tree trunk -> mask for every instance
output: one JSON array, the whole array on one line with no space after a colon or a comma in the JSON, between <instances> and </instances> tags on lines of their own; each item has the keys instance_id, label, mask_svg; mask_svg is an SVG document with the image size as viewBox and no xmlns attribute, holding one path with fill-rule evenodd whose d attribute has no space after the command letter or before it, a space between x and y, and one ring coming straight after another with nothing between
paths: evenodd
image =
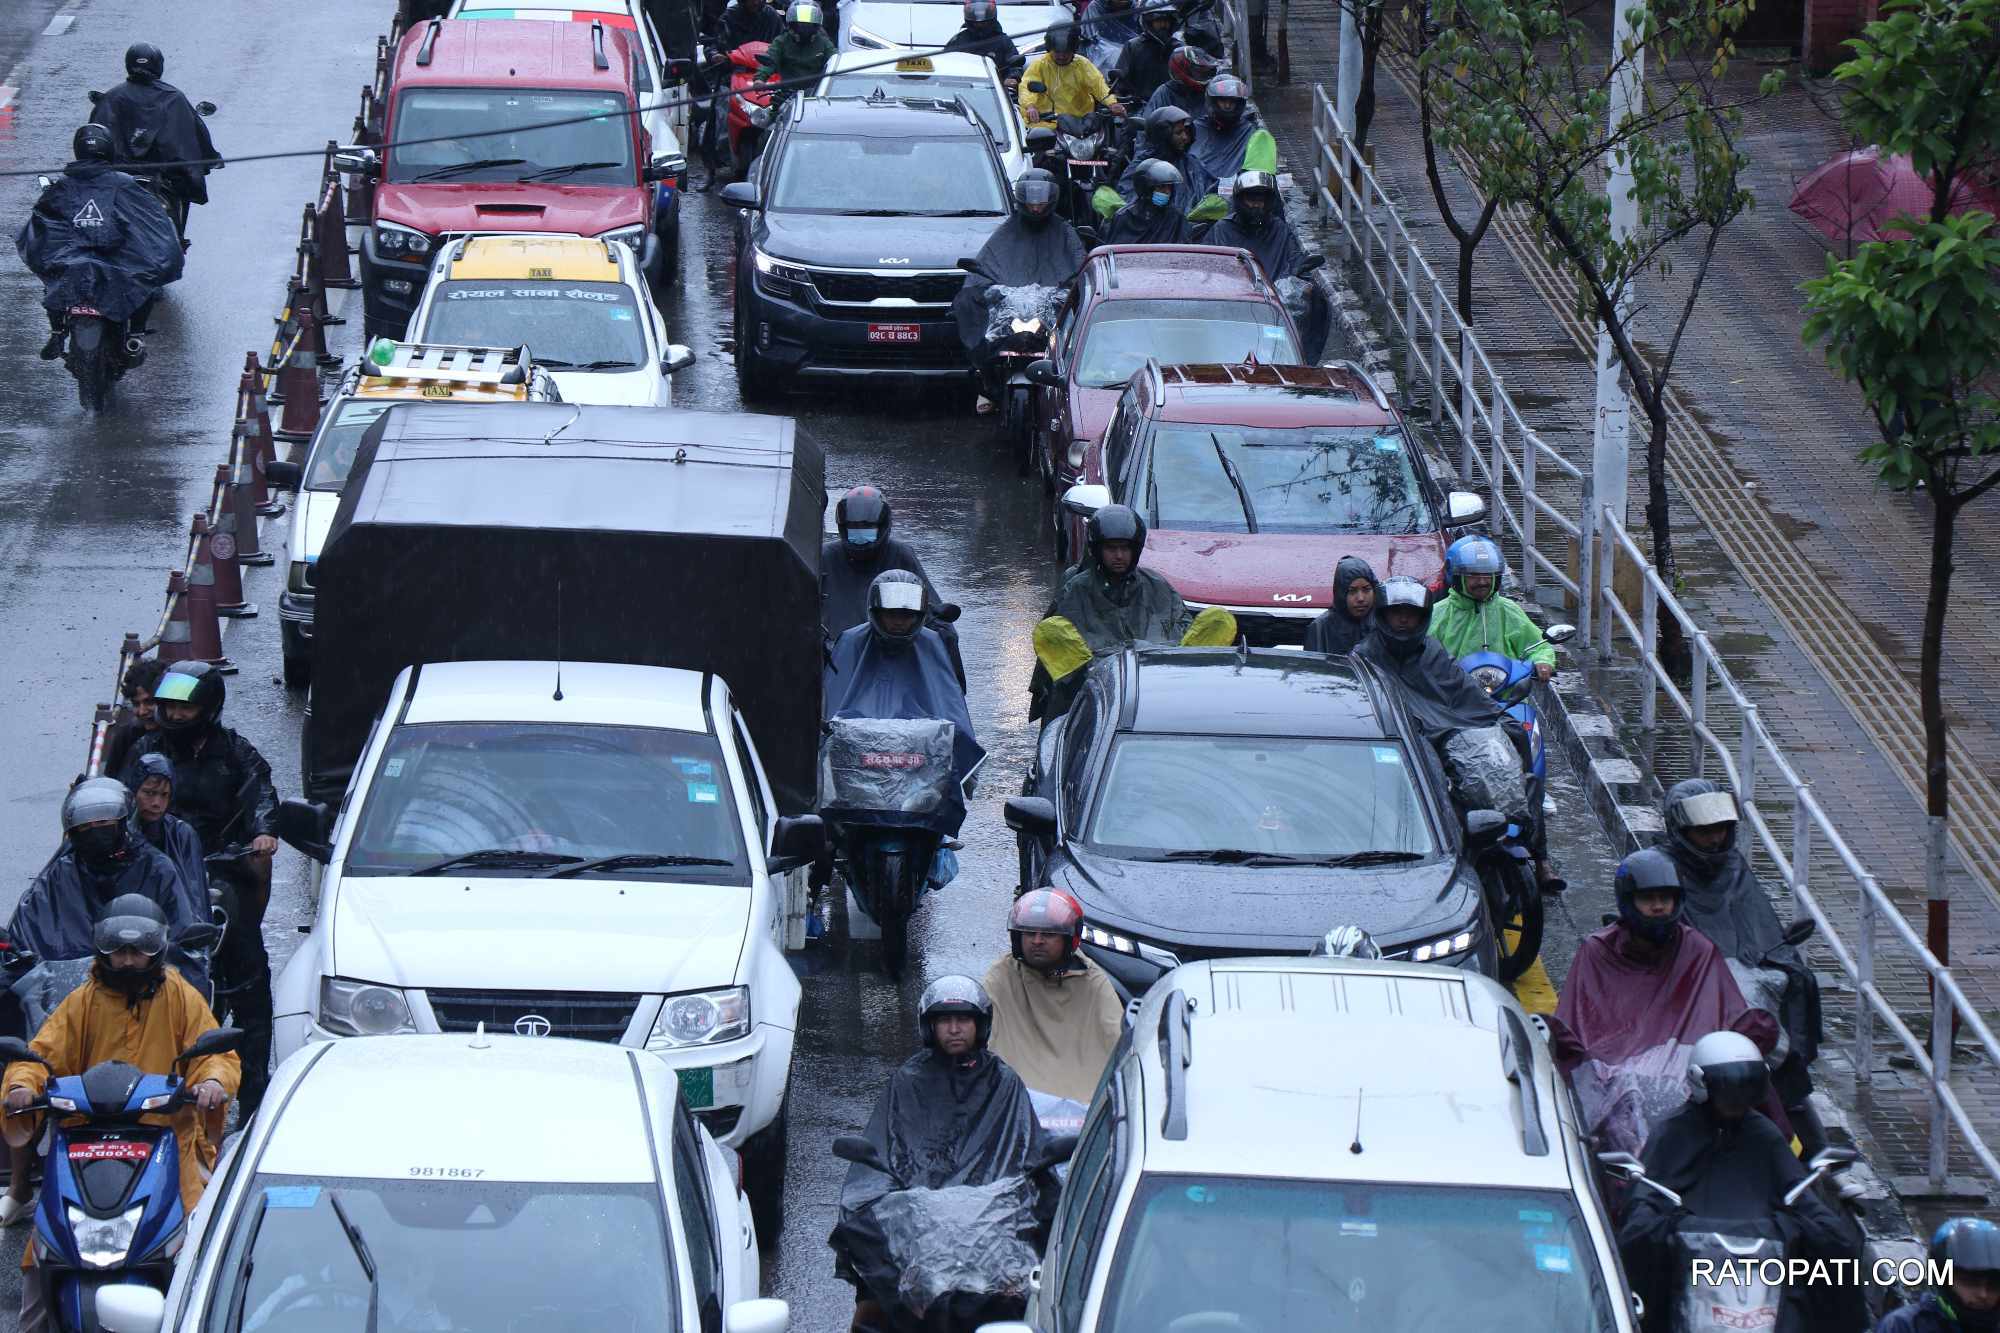
<instances>
[{"instance_id":1,"label":"tree trunk","mask_svg":"<svg viewBox=\"0 0 2000 1333\"><path fill-rule=\"evenodd\" d=\"M1376 102L1375 91L1377 66L1381 42L1381 20L1378 15L1372 24L1363 24L1361 31L1362 59L1354 111L1355 129L1353 138L1357 146L1365 145Z\"/></svg>"},{"instance_id":2,"label":"tree trunk","mask_svg":"<svg viewBox=\"0 0 2000 1333\"><path fill-rule=\"evenodd\" d=\"M1477 232L1458 237L1457 291L1455 304L1460 318L1468 326L1473 325L1473 277L1475 252L1483 236L1483 228Z\"/></svg>"},{"instance_id":3,"label":"tree trunk","mask_svg":"<svg viewBox=\"0 0 2000 1333\"><path fill-rule=\"evenodd\" d=\"M1667 417L1663 399L1665 386L1661 383L1657 401L1649 400L1642 403L1650 427L1647 448L1647 501L1645 512L1653 545L1652 558L1664 581L1672 588L1678 575L1673 552L1665 468Z\"/></svg>"},{"instance_id":4,"label":"tree trunk","mask_svg":"<svg viewBox=\"0 0 2000 1333\"><path fill-rule=\"evenodd\" d=\"M1941 698L1941 660L1945 620L1950 601L1955 523L1960 502L1953 496L1952 480L1943 466L1933 463L1926 479L1934 509L1931 539L1929 585L1923 628L1920 664L1920 703L1926 743L1925 785L1927 814L1938 821L1949 821L1948 764L1948 724ZM1949 903L1941 888L1933 888L1927 906L1927 943L1940 962L1949 962Z\"/></svg>"}]
</instances>

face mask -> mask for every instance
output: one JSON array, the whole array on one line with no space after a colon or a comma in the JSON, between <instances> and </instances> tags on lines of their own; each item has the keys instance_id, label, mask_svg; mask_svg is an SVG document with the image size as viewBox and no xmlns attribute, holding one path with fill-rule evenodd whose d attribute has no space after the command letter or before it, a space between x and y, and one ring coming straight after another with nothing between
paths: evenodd
<instances>
[{"instance_id":1,"label":"face mask","mask_svg":"<svg viewBox=\"0 0 2000 1333\"><path fill-rule=\"evenodd\" d=\"M1634 915L1634 919L1627 924L1635 935L1651 944L1658 945L1664 944L1671 938L1679 923L1675 917L1663 917L1659 918Z\"/></svg>"},{"instance_id":2,"label":"face mask","mask_svg":"<svg viewBox=\"0 0 2000 1333\"><path fill-rule=\"evenodd\" d=\"M114 863L127 846L127 833L122 825L107 827L87 827L74 830L70 835L71 844L84 864L94 869L105 869Z\"/></svg>"},{"instance_id":3,"label":"face mask","mask_svg":"<svg viewBox=\"0 0 2000 1333\"><path fill-rule=\"evenodd\" d=\"M869 548L875 545L879 537L879 530L872 527L855 527L848 529L845 539L848 545L856 547Z\"/></svg>"},{"instance_id":4,"label":"face mask","mask_svg":"<svg viewBox=\"0 0 2000 1333\"><path fill-rule=\"evenodd\" d=\"M1163 208L1168 205L1172 197L1171 192L1161 191L1155 191L1151 196L1151 203L1156 208Z\"/></svg>"}]
</instances>

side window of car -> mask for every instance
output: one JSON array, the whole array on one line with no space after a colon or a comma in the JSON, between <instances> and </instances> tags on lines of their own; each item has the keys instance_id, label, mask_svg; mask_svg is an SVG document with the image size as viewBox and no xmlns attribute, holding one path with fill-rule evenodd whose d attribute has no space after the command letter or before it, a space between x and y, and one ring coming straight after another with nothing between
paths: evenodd
<instances>
[{"instance_id":1,"label":"side window of car","mask_svg":"<svg viewBox=\"0 0 2000 1333\"><path fill-rule=\"evenodd\" d=\"M1123 498L1120 480L1125 473L1140 416L1137 406L1135 391L1128 388L1118 404L1113 424L1107 432L1104 461L1104 477L1116 496Z\"/></svg>"},{"instance_id":2,"label":"side window of car","mask_svg":"<svg viewBox=\"0 0 2000 1333\"><path fill-rule=\"evenodd\" d=\"M1100 710L1099 691L1087 686L1071 707L1065 726L1062 756L1061 791L1063 823L1070 837L1080 836L1080 828L1088 795L1086 779L1094 736L1096 715Z\"/></svg>"},{"instance_id":3,"label":"side window of car","mask_svg":"<svg viewBox=\"0 0 2000 1333\"><path fill-rule=\"evenodd\" d=\"M1071 1164L1060 1228L1060 1269L1056 1299L1059 1328L1074 1329L1081 1319L1109 1206L1119 1183L1111 1148L1116 1126L1109 1101L1100 1099L1081 1136Z\"/></svg>"},{"instance_id":4,"label":"side window of car","mask_svg":"<svg viewBox=\"0 0 2000 1333\"><path fill-rule=\"evenodd\" d=\"M1059 364L1068 365L1075 351L1074 339L1079 323L1078 317L1083 305L1082 299L1073 295L1066 301L1059 317L1055 343Z\"/></svg>"},{"instance_id":5,"label":"side window of car","mask_svg":"<svg viewBox=\"0 0 2000 1333\"><path fill-rule=\"evenodd\" d=\"M752 840L759 852L769 850L770 824L762 790L762 783L753 752L746 739L741 718L737 715L732 717L732 733L756 825Z\"/></svg>"},{"instance_id":6,"label":"side window of car","mask_svg":"<svg viewBox=\"0 0 2000 1333\"><path fill-rule=\"evenodd\" d=\"M692 1116L683 1103L676 1102L673 1154L673 1171L702 1333L720 1333L722 1326L722 1295L719 1241L709 1207L708 1178Z\"/></svg>"}]
</instances>

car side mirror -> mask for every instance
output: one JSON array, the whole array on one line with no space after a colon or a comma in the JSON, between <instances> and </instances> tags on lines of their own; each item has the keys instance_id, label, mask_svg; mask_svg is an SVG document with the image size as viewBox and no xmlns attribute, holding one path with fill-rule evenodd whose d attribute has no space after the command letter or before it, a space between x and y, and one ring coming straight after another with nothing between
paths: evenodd
<instances>
[{"instance_id":1,"label":"car side mirror","mask_svg":"<svg viewBox=\"0 0 2000 1333\"><path fill-rule=\"evenodd\" d=\"M678 344L668 344L661 359L661 369L663 374L672 375L692 365L695 360L695 355L687 346Z\"/></svg>"},{"instance_id":2,"label":"car side mirror","mask_svg":"<svg viewBox=\"0 0 2000 1333\"><path fill-rule=\"evenodd\" d=\"M1004 808L1004 818L1008 827L1018 833L1036 836L1053 837L1057 831L1057 816L1054 802L1046 798L1030 796L1015 796L1007 799Z\"/></svg>"},{"instance_id":3,"label":"car side mirror","mask_svg":"<svg viewBox=\"0 0 2000 1333\"><path fill-rule=\"evenodd\" d=\"M305 855L323 864L330 861L332 814L325 803L286 799L280 803L276 817L276 830L280 839Z\"/></svg>"},{"instance_id":4,"label":"car side mirror","mask_svg":"<svg viewBox=\"0 0 2000 1333\"><path fill-rule=\"evenodd\" d=\"M1111 492L1107 486L1096 484L1080 484L1070 487L1064 494L1061 502L1065 511L1085 517L1112 503Z\"/></svg>"},{"instance_id":5,"label":"car side mirror","mask_svg":"<svg viewBox=\"0 0 2000 1333\"><path fill-rule=\"evenodd\" d=\"M695 62L690 59L668 59L662 74L667 80L685 80L692 74Z\"/></svg>"},{"instance_id":6,"label":"car side mirror","mask_svg":"<svg viewBox=\"0 0 2000 1333\"><path fill-rule=\"evenodd\" d=\"M1508 819L1499 812L1488 809L1476 809L1467 812L1464 821L1468 841L1474 846L1489 845L1503 835L1508 825Z\"/></svg>"},{"instance_id":7,"label":"car side mirror","mask_svg":"<svg viewBox=\"0 0 2000 1333\"><path fill-rule=\"evenodd\" d=\"M267 484L282 490L297 491L302 485L303 469L301 464L286 460L274 460L264 464L264 474Z\"/></svg>"},{"instance_id":8,"label":"car side mirror","mask_svg":"<svg viewBox=\"0 0 2000 1333\"><path fill-rule=\"evenodd\" d=\"M201 1035L176 1058L177 1065L214 1055L236 1050L241 1046L246 1035L244 1029L235 1027L216 1027Z\"/></svg>"},{"instance_id":9,"label":"car side mirror","mask_svg":"<svg viewBox=\"0 0 2000 1333\"><path fill-rule=\"evenodd\" d=\"M94 106L99 103L104 95L102 91L92 90L87 93L88 100Z\"/></svg>"},{"instance_id":10,"label":"car side mirror","mask_svg":"<svg viewBox=\"0 0 2000 1333\"><path fill-rule=\"evenodd\" d=\"M736 181L724 186L720 195L723 203L740 208L754 210L762 208L760 193L755 185L746 181Z\"/></svg>"},{"instance_id":11,"label":"car side mirror","mask_svg":"<svg viewBox=\"0 0 2000 1333\"><path fill-rule=\"evenodd\" d=\"M786 1333L789 1328L789 1307L787 1301L771 1298L761 1298L735 1302L726 1309L723 1322L724 1333Z\"/></svg>"},{"instance_id":12,"label":"car side mirror","mask_svg":"<svg viewBox=\"0 0 2000 1333\"><path fill-rule=\"evenodd\" d=\"M95 1294L95 1312L98 1325L108 1333L156 1333L163 1326L165 1313L165 1294L151 1287L137 1284L117 1283L99 1287Z\"/></svg>"},{"instance_id":13,"label":"car side mirror","mask_svg":"<svg viewBox=\"0 0 2000 1333\"><path fill-rule=\"evenodd\" d=\"M1031 383L1047 388L1062 388L1065 379L1051 358L1041 358L1031 362L1026 369L1026 375Z\"/></svg>"},{"instance_id":14,"label":"car side mirror","mask_svg":"<svg viewBox=\"0 0 2000 1333\"><path fill-rule=\"evenodd\" d=\"M1451 491L1446 498L1445 526L1449 528L1472 526L1484 520L1487 513L1486 503L1482 497L1473 492L1461 491Z\"/></svg>"},{"instance_id":15,"label":"car side mirror","mask_svg":"<svg viewBox=\"0 0 2000 1333\"><path fill-rule=\"evenodd\" d=\"M771 843L771 853L767 861L767 873L782 874L815 861L825 849L827 840L823 822L818 815L780 816L774 826Z\"/></svg>"},{"instance_id":16,"label":"car side mirror","mask_svg":"<svg viewBox=\"0 0 2000 1333\"><path fill-rule=\"evenodd\" d=\"M333 167L337 174L354 175L373 178L379 170L379 158L372 148L353 148L337 151L333 157Z\"/></svg>"},{"instance_id":17,"label":"car side mirror","mask_svg":"<svg viewBox=\"0 0 2000 1333\"><path fill-rule=\"evenodd\" d=\"M1576 628L1573 624L1560 623L1548 627L1543 634L1544 640L1552 644L1562 644L1575 637Z\"/></svg>"},{"instance_id":18,"label":"car side mirror","mask_svg":"<svg viewBox=\"0 0 2000 1333\"><path fill-rule=\"evenodd\" d=\"M194 109L199 116L206 117L212 116L217 112L218 108L214 102L207 100L203 100L196 103Z\"/></svg>"},{"instance_id":19,"label":"car side mirror","mask_svg":"<svg viewBox=\"0 0 2000 1333\"><path fill-rule=\"evenodd\" d=\"M980 272L976 258L962 256L956 260L956 267L964 272L975 274Z\"/></svg>"},{"instance_id":20,"label":"car side mirror","mask_svg":"<svg viewBox=\"0 0 2000 1333\"><path fill-rule=\"evenodd\" d=\"M1325 254L1312 254L1305 257L1296 267L1295 274L1300 275L1310 273L1322 267L1325 263Z\"/></svg>"}]
</instances>

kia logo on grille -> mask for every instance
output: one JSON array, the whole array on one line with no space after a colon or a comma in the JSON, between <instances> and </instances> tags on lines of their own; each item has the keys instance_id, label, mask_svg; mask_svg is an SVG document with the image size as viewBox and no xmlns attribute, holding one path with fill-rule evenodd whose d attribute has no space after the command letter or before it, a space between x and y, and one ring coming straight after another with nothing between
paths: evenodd
<instances>
[{"instance_id":1,"label":"kia logo on grille","mask_svg":"<svg viewBox=\"0 0 2000 1333\"><path fill-rule=\"evenodd\" d=\"M1311 593L1279 593L1273 595L1272 600L1276 602L1292 603L1309 602L1313 599Z\"/></svg>"},{"instance_id":2,"label":"kia logo on grille","mask_svg":"<svg viewBox=\"0 0 2000 1333\"><path fill-rule=\"evenodd\" d=\"M550 1020L540 1014L528 1014L517 1018L512 1027L516 1034L528 1037L545 1037L551 1034L553 1025Z\"/></svg>"},{"instance_id":3,"label":"kia logo on grille","mask_svg":"<svg viewBox=\"0 0 2000 1333\"><path fill-rule=\"evenodd\" d=\"M912 261L906 257L878 257L878 263L885 264L908 264Z\"/></svg>"}]
</instances>

